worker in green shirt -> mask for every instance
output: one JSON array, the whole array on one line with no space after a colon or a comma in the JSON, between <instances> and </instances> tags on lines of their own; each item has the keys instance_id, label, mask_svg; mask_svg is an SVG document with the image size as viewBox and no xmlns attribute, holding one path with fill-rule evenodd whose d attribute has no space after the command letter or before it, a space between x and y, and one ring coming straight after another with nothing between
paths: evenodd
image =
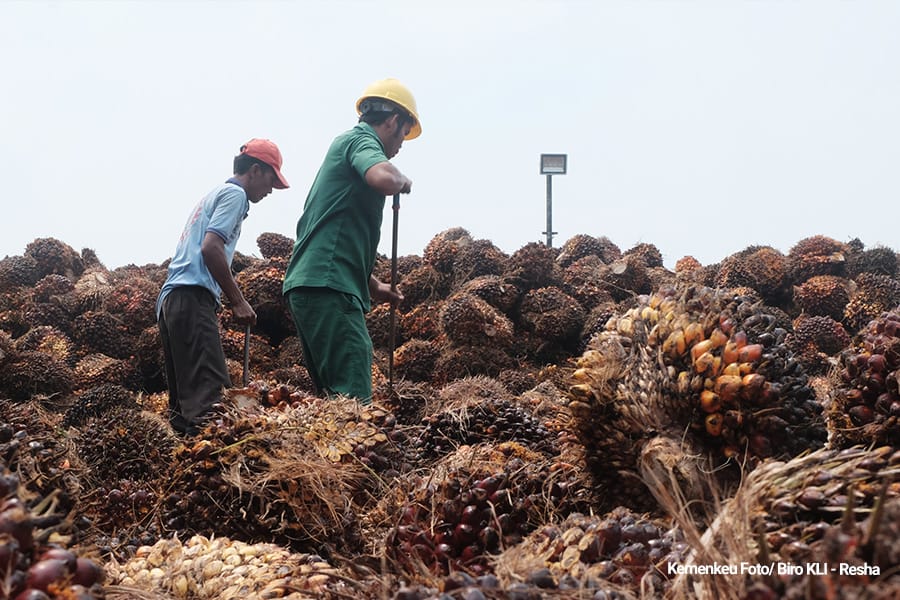
<instances>
[{"instance_id":1,"label":"worker in green shirt","mask_svg":"<svg viewBox=\"0 0 900 600\"><path fill-rule=\"evenodd\" d=\"M339 394L356 398L364 404L372 401L371 375L373 348L364 318L372 303L399 302L403 295L372 275L380 234L386 196L411 192L412 181L388 161L399 153L403 141L417 138L422 133L415 101L410 91L396 79L384 79L371 84L357 101L358 125L334 139L309 191L296 231L296 240L282 286L301 342L306 366L319 392L331 396Z\"/></svg>"}]
</instances>

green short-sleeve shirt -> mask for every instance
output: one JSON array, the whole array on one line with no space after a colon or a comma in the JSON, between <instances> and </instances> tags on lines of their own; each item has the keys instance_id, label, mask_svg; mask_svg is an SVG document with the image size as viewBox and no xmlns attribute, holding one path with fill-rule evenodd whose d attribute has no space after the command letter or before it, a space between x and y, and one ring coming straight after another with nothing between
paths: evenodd
<instances>
[{"instance_id":1,"label":"green short-sleeve shirt","mask_svg":"<svg viewBox=\"0 0 900 600\"><path fill-rule=\"evenodd\" d=\"M283 293L298 287L325 287L338 291L352 294L359 298L367 311L370 306L368 282L373 268L380 237L385 197L365 183L365 174L370 167L387 160L382 143L370 125L361 123L335 139L329 148L308 195L296 229L296 240L283 284Z\"/></svg>"}]
</instances>

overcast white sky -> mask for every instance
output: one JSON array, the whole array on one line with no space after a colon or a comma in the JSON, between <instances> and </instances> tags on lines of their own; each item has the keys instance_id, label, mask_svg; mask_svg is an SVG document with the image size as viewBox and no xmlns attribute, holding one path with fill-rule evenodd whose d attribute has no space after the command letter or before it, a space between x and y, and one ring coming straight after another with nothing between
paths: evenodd
<instances>
[{"instance_id":1,"label":"overcast white sky","mask_svg":"<svg viewBox=\"0 0 900 600\"><path fill-rule=\"evenodd\" d=\"M237 148L250 137L269 137L281 146L291 190L277 191L250 209L237 250L259 256L254 239L266 230L292 236L310 185L330 140L356 123L355 100L370 81L390 76L404 81L417 96L423 136L405 144L394 163L413 180L413 193L400 201L399 254L420 254L434 234L457 225L511 253L529 242L544 240L546 181L538 172L540 153L568 153L568 175L553 177L555 246L576 234L606 235L624 250L641 241L656 244L669 267L686 254L707 265L755 243L787 250L803 237L819 234L900 248L900 1L783 1L455 0L451 2L386 1L0 1L0 171L4 185L0 256L20 254L35 237L55 237L78 249L92 247L108 267L161 262L171 256L189 210L212 187L229 176ZM380 249L390 254L391 214L387 202Z\"/></svg>"}]
</instances>

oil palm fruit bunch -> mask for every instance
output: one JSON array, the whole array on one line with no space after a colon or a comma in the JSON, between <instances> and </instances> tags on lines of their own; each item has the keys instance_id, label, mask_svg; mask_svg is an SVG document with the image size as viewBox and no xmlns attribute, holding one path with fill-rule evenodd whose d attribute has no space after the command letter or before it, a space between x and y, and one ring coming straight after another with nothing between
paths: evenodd
<instances>
[{"instance_id":1,"label":"oil palm fruit bunch","mask_svg":"<svg viewBox=\"0 0 900 600\"><path fill-rule=\"evenodd\" d=\"M248 417L239 419L218 419L203 430L201 437L191 439L175 448L169 477L170 482L160 510L160 518L165 532L211 535L215 533L245 539L262 538L267 530L252 518L247 518L246 514L259 515L264 513L259 501L247 495L242 496L241 491L227 480L227 474L233 465L241 465L247 470L260 467L268 444L266 440L275 424L258 417Z\"/></svg>"},{"instance_id":2,"label":"oil palm fruit bunch","mask_svg":"<svg viewBox=\"0 0 900 600\"><path fill-rule=\"evenodd\" d=\"M127 358L131 355L132 347L126 326L121 318L112 314L105 310L83 312L73 320L73 333L75 340L81 347L84 353L101 353L114 358Z\"/></svg>"},{"instance_id":3,"label":"oil palm fruit bunch","mask_svg":"<svg viewBox=\"0 0 900 600\"><path fill-rule=\"evenodd\" d=\"M621 258L622 254L621 249L606 236L599 236L597 240L600 246L600 249L598 255L604 263L609 264Z\"/></svg>"},{"instance_id":4,"label":"oil palm fruit bunch","mask_svg":"<svg viewBox=\"0 0 900 600\"><path fill-rule=\"evenodd\" d=\"M469 245L474 241L466 229L459 227L455 227L443 231L435 235L426 245L423 251L423 260L425 264L431 266L440 273L446 275L451 274L462 247Z\"/></svg>"},{"instance_id":5,"label":"oil palm fruit bunch","mask_svg":"<svg viewBox=\"0 0 900 600\"><path fill-rule=\"evenodd\" d=\"M77 314L73 308L66 300L73 297L69 295L58 297L49 302L27 302L23 305L24 311L24 318L27 324L32 327L45 326L51 326L58 329L71 338L74 338L74 318Z\"/></svg>"},{"instance_id":6,"label":"oil palm fruit bunch","mask_svg":"<svg viewBox=\"0 0 900 600\"><path fill-rule=\"evenodd\" d=\"M872 248L850 253L847 260L847 273L848 277L854 278L860 274L866 272L896 277L898 270L898 255L893 249L883 246L877 246Z\"/></svg>"},{"instance_id":7,"label":"oil palm fruit bunch","mask_svg":"<svg viewBox=\"0 0 900 600\"><path fill-rule=\"evenodd\" d=\"M502 348L510 347L513 341L514 326L510 319L487 302L479 297L469 293L458 292L449 297L442 305L439 315L441 331L448 340L457 345L468 345L491 346Z\"/></svg>"},{"instance_id":8,"label":"oil palm fruit bunch","mask_svg":"<svg viewBox=\"0 0 900 600\"><path fill-rule=\"evenodd\" d=\"M266 539L294 547L338 545L346 549L360 544L356 529L354 497L366 498L380 482L376 471L386 473L389 468L401 468L402 456L394 449L395 439L388 413L368 407L362 410L354 399L311 399L278 409L256 406L226 408L202 430L201 437L175 449L171 491L164 501L162 520L169 531L224 535L248 541Z\"/></svg>"},{"instance_id":9,"label":"oil palm fruit bunch","mask_svg":"<svg viewBox=\"0 0 900 600\"><path fill-rule=\"evenodd\" d=\"M141 481L124 478L110 480L84 490L79 499L78 511L81 518L90 524L83 531L79 531L82 544L89 544L94 547L104 556L130 555L137 547L154 541L160 537L159 525L156 519L158 506L161 499L159 490L163 480L149 481Z\"/></svg>"},{"instance_id":10,"label":"oil palm fruit bunch","mask_svg":"<svg viewBox=\"0 0 900 600\"><path fill-rule=\"evenodd\" d=\"M823 235L816 235L799 240L788 252L789 278L790 282L797 285L816 275L827 275L846 276L846 258L850 251L848 245Z\"/></svg>"},{"instance_id":11,"label":"oil palm fruit bunch","mask_svg":"<svg viewBox=\"0 0 900 600\"><path fill-rule=\"evenodd\" d=\"M570 238L561 246L559 255L557 257L557 262L564 268L581 259L590 256L594 256L600 258L604 248L600 240L594 236L586 234L577 234Z\"/></svg>"},{"instance_id":12,"label":"oil palm fruit bunch","mask_svg":"<svg viewBox=\"0 0 900 600\"><path fill-rule=\"evenodd\" d=\"M583 593L608 587L637 595L643 590L657 597L664 597L670 586L669 564L682 565L689 549L681 532L667 521L635 513L623 507L619 507L602 516L573 513L560 522L548 523L527 536L521 543L505 550L495 561L495 570L501 581L546 581L544 588L550 590L578 590Z\"/></svg>"},{"instance_id":13,"label":"oil palm fruit bunch","mask_svg":"<svg viewBox=\"0 0 900 600\"><path fill-rule=\"evenodd\" d=\"M458 292L471 294L478 297L505 314L509 315L520 298L520 291L512 281L496 275L484 275L472 279L463 284Z\"/></svg>"},{"instance_id":14,"label":"oil palm fruit bunch","mask_svg":"<svg viewBox=\"0 0 900 600\"><path fill-rule=\"evenodd\" d=\"M26 600L50 599L54 598L84 600L104 597L102 588L103 570L95 561L80 556L61 545L47 543L51 534L64 520L65 514L57 511L56 494L35 498L27 503L22 497L18 477L0 464L0 593L2 597Z\"/></svg>"},{"instance_id":15,"label":"oil palm fruit bunch","mask_svg":"<svg viewBox=\"0 0 900 600\"><path fill-rule=\"evenodd\" d=\"M441 352L439 345L431 340L412 339L399 346L394 352L394 367L399 378L415 382L426 382L430 380L437 360Z\"/></svg>"},{"instance_id":16,"label":"oil palm fruit bunch","mask_svg":"<svg viewBox=\"0 0 900 600\"><path fill-rule=\"evenodd\" d=\"M42 278L38 266L37 262L32 256L16 256L8 256L0 260L0 285L6 290L32 286Z\"/></svg>"},{"instance_id":17,"label":"oil palm fruit bunch","mask_svg":"<svg viewBox=\"0 0 900 600\"><path fill-rule=\"evenodd\" d=\"M593 337L595 335L604 331L608 321L619 312L616 303L610 300L602 303L592 308L587 315L580 335L581 341L579 348L579 352L583 352Z\"/></svg>"},{"instance_id":18,"label":"oil palm fruit bunch","mask_svg":"<svg viewBox=\"0 0 900 600\"><path fill-rule=\"evenodd\" d=\"M440 457L451 453L461 446L491 441L496 442L515 441L537 452L552 455L558 451L555 445L556 436L524 406L514 400L493 396L489 398L473 398L454 403L444 410L424 417L422 422L424 426L416 441L425 457Z\"/></svg>"},{"instance_id":19,"label":"oil palm fruit bunch","mask_svg":"<svg viewBox=\"0 0 900 600\"><path fill-rule=\"evenodd\" d=\"M402 277L399 285L405 298L399 304L400 311L408 311L421 304L432 302L438 302L446 297L450 289L450 281L449 276L443 274L430 264L423 264ZM390 281L389 277L381 280Z\"/></svg>"},{"instance_id":20,"label":"oil palm fruit bunch","mask_svg":"<svg viewBox=\"0 0 900 600\"><path fill-rule=\"evenodd\" d=\"M404 431L409 438L413 437L415 429L419 427L423 418L434 398L434 389L427 383L417 382L402 378L393 385L393 390L375 390L375 402L385 407L396 420L398 431ZM411 441L406 443L408 448L414 445Z\"/></svg>"},{"instance_id":21,"label":"oil palm fruit bunch","mask_svg":"<svg viewBox=\"0 0 900 600\"><path fill-rule=\"evenodd\" d=\"M199 600L242 600L246 598L320 598L359 597L363 585L352 582L349 578L318 555L293 553L272 543L247 543L217 536L211 539L203 536L193 536L183 543L176 538L162 539L153 544L140 547L132 557L123 562L112 561L107 568L111 584L157 597L188 598Z\"/></svg>"},{"instance_id":22,"label":"oil palm fruit bunch","mask_svg":"<svg viewBox=\"0 0 900 600\"><path fill-rule=\"evenodd\" d=\"M382 508L389 513L387 520L391 525L385 540L385 550L400 572L442 574L459 569L480 576L488 570L488 553L516 544L536 526L541 514L565 509L569 496L568 482L554 471L553 462L513 442L462 448L435 466L436 477L427 481L413 480L394 489L382 503ZM399 518L393 515L399 509Z\"/></svg>"},{"instance_id":23,"label":"oil palm fruit bunch","mask_svg":"<svg viewBox=\"0 0 900 600\"><path fill-rule=\"evenodd\" d=\"M508 260L506 270L502 276L522 291L554 285L560 285L562 277L562 269L557 262L558 250L536 242L531 242L514 252Z\"/></svg>"},{"instance_id":24,"label":"oil palm fruit bunch","mask_svg":"<svg viewBox=\"0 0 900 600\"><path fill-rule=\"evenodd\" d=\"M686 255L676 261L675 266L676 275L685 276L702 268L702 264L692 255Z\"/></svg>"},{"instance_id":25,"label":"oil palm fruit bunch","mask_svg":"<svg viewBox=\"0 0 900 600\"><path fill-rule=\"evenodd\" d=\"M399 315L399 327L406 335L409 339L432 340L436 339L440 333L440 326L439 315L444 301L439 301L434 303L428 302L416 306L407 312Z\"/></svg>"},{"instance_id":26,"label":"oil palm fruit bunch","mask_svg":"<svg viewBox=\"0 0 900 600\"><path fill-rule=\"evenodd\" d=\"M111 411L122 408L136 412L139 408L132 392L120 385L106 383L86 390L77 395L71 406L67 408L63 416L62 423L63 427L80 426L86 423L89 419L103 416Z\"/></svg>"},{"instance_id":27,"label":"oil palm fruit bunch","mask_svg":"<svg viewBox=\"0 0 900 600\"><path fill-rule=\"evenodd\" d=\"M402 281L404 277L408 275L413 271L423 266L424 262L421 256L415 255L405 255L397 257L397 272ZM373 275L382 282L390 282L392 269L392 260L383 254L377 254L373 271Z\"/></svg>"},{"instance_id":28,"label":"oil palm fruit bunch","mask_svg":"<svg viewBox=\"0 0 900 600\"><path fill-rule=\"evenodd\" d=\"M562 278L562 290L574 298L588 311L598 305L612 301L612 297L605 285L601 276L603 263L601 259L593 254L577 260L567 265L564 270Z\"/></svg>"},{"instance_id":29,"label":"oil palm fruit bunch","mask_svg":"<svg viewBox=\"0 0 900 600\"><path fill-rule=\"evenodd\" d=\"M35 351L44 353L59 361L71 364L75 356L75 348L72 339L59 329L48 325L38 325L33 327L20 337L16 339L14 343L16 351L21 352Z\"/></svg>"},{"instance_id":30,"label":"oil palm fruit bunch","mask_svg":"<svg viewBox=\"0 0 900 600\"><path fill-rule=\"evenodd\" d=\"M137 360L116 359L100 353L93 353L80 358L74 366L74 387L79 390L85 390L105 384L120 385L130 389L139 389L141 376L138 371Z\"/></svg>"},{"instance_id":31,"label":"oil palm fruit bunch","mask_svg":"<svg viewBox=\"0 0 900 600\"><path fill-rule=\"evenodd\" d=\"M580 303L557 287L552 286L529 290L523 298L518 313L518 320L525 328L543 340L558 342L564 345L572 346L576 343L585 321L586 313Z\"/></svg>"},{"instance_id":32,"label":"oil palm fruit bunch","mask_svg":"<svg viewBox=\"0 0 900 600\"><path fill-rule=\"evenodd\" d=\"M560 249L557 259L561 267L567 267L572 263L589 256L597 256L605 265L621 258L622 252L618 246L605 236L597 237L585 234L576 234L565 242Z\"/></svg>"},{"instance_id":33,"label":"oil palm fruit bunch","mask_svg":"<svg viewBox=\"0 0 900 600\"><path fill-rule=\"evenodd\" d=\"M365 316L366 326L373 344L377 348L388 348L390 344L391 328L391 315L392 311L390 305L386 303L375 305ZM394 320L394 341L395 345L402 344L407 338L404 332L402 319L398 319L395 311L393 318Z\"/></svg>"},{"instance_id":34,"label":"oil palm fruit bunch","mask_svg":"<svg viewBox=\"0 0 900 600\"><path fill-rule=\"evenodd\" d=\"M98 483L114 482L118 479L155 482L164 475L172 461L172 454L176 445L176 437L166 421L154 413L134 409L127 406L117 406L96 415L88 417L79 427L76 437L78 455L89 468L87 478Z\"/></svg>"},{"instance_id":35,"label":"oil palm fruit bunch","mask_svg":"<svg viewBox=\"0 0 900 600\"><path fill-rule=\"evenodd\" d=\"M648 294L651 290L651 282L645 262L636 256L624 256L620 259L601 268L601 275L605 286L615 301L619 302L633 297L639 294Z\"/></svg>"},{"instance_id":36,"label":"oil palm fruit bunch","mask_svg":"<svg viewBox=\"0 0 900 600\"><path fill-rule=\"evenodd\" d=\"M842 277L830 275L819 275L811 277L801 284L795 287L793 296L795 304L805 313L816 316L827 316L837 320L842 320L846 306L850 299L849 280Z\"/></svg>"},{"instance_id":37,"label":"oil palm fruit bunch","mask_svg":"<svg viewBox=\"0 0 900 600\"><path fill-rule=\"evenodd\" d=\"M412 467L407 462L409 457L404 455L404 446L407 446L405 433L396 427L397 419L392 413L377 405L369 405L358 409L348 404L339 411L330 411L331 414L319 416L309 422L303 435L305 441L309 442L320 456L334 463L359 463L377 473L384 473L388 471L407 470Z\"/></svg>"},{"instance_id":38,"label":"oil palm fruit bunch","mask_svg":"<svg viewBox=\"0 0 900 600\"><path fill-rule=\"evenodd\" d=\"M144 329L156 324L156 316L155 307L160 288L160 286L145 276L137 275L125 280L114 283L113 290L106 299L106 310L120 318L127 331L133 335L137 335Z\"/></svg>"},{"instance_id":39,"label":"oil palm fruit bunch","mask_svg":"<svg viewBox=\"0 0 900 600\"><path fill-rule=\"evenodd\" d=\"M893 447L866 448L854 447L846 449L820 449L785 462L766 461L750 474L734 497L725 502L717 517L703 535L703 544L694 548L696 560L708 564L714 560L731 564L788 564L801 567L794 572L775 577L749 576L744 581L736 579L732 597L763 598L886 598L895 597L900 581L896 568L900 547L897 543L896 517L900 508L900 486L894 477L900 457ZM699 597L723 596L714 592L712 578L701 576L683 582L687 587L675 590L676 594L690 590ZM821 570L811 571L803 565L821 565ZM845 571L841 567L853 567L855 572ZM873 575L873 568L880 570L880 575Z\"/></svg>"},{"instance_id":40,"label":"oil palm fruit bunch","mask_svg":"<svg viewBox=\"0 0 900 600\"><path fill-rule=\"evenodd\" d=\"M900 310L894 310L869 323L867 327L858 333L851 346L840 355L840 380L828 411L829 427L833 444L839 447L860 443L900 444L900 393L897 388L900 375Z\"/></svg>"},{"instance_id":41,"label":"oil palm fruit bunch","mask_svg":"<svg viewBox=\"0 0 900 600\"><path fill-rule=\"evenodd\" d=\"M794 320L792 332L786 337L786 343L797 356L809 374L823 374L830 370L837 355L851 344L851 340L843 325L829 316L810 316L803 314Z\"/></svg>"},{"instance_id":42,"label":"oil palm fruit bunch","mask_svg":"<svg viewBox=\"0 0 900 600\"><path fill-rule=\"evenodd\" d=\"M38 238L29 243L25 249L25 255L35 259L40 277L53 273L66 276L75 281L84 271L84 266L80 254L70 246L54 238Z\"/></svg>"},{"instance_id":43,"label":"oil palm fruit bunch","mask_svg":"<svg viewBox=\"0 0 900 600\"><path fill-rule=\"evenodd\" d=\"M844 315L844 322L852 332L858 331L866 326L870 321L879 317L883 312L892 310L900 304L900 281L887 276L873 273L863 273L856 278L856 288L845 308Z\"/></svg>"},{"instance_id":44,"label":"oil palm fruit bunch","mask_svg":"<svg viewBox=\"0 0 900 600\"><path fill-rule=\"evenodd\" d=\"M274 364L275 368L288 368L297 365L304 365L303 356L302 343L297 335L292 335L282 340L275 349Z\"/></svg>"},{"instance_id":45,"label":"oil palm fruit bunch","mask_svg":"<svg viewBox=\"0 0 900 600\"><path fill-rule=\"evenodd\" d=\"M8 356L3 364L3 368L0 372L0 392L14 400L24 401L36 396L59 394L65 395L71 391L74 375L69 366L63 361L41 351L26 351Z\"/></svg>"},{"instance_id":46,"label":"oil palm fruit bunch","mask_svg":"<svg viewBox=\"0 0 900 600\"><path fill-rule=\"evenodd\" d=\"M825 429L817 402L801 365L784 342L787 331L778 325L785 319L783 313L727 291L694 286L670 287L639 299L635 307L607 322L606 331L596 336L585 353L576 361L570 404L597 483L602 489L625 489L624 496L644 510L656 507L644 483L659 492L662 486L678 485L686 497L702 497L707 486L701 472L725 464L734 466L778 454L789 456L824 444ZM716 472L718 477L737 474L727 469Z\"/></svg>"},{"instance_id":47,"label":"oil palm fruit bunch","mask_svg":"<svg viewBox=\"0 0 900 600\"><path fill-rule=\"evenodd\" d=\"M623 256L633 256L641 260L647 268L663 267L662 254L656 246L650 243L639 243L634 246L623 253Z\"/></svg>"},{"instance_id":48,"label":"oil palm fruit bunch","mask_svg":"<svg viewBox=\"0 0 900 600\"><path fill-rule=\"evenodd\" d=\"M69 451L66 442L58 436L59 419L57 414L44 408L39 401L19 402L0 400L0 465L17 474L21 483L19 494L22 499L32 503L33 498L52 498L53 512L67 513L77 502L80 488L80 482L76 473L68 468Z\"/></svg>"},{"instance_id":49,"label":"oil palm fruit bunch","mask_svg":"<svg viewBox=\"0 0 900 600\"><path fill-rule=\"evenodd\" d=\"M6 332L13 338L18 338L29 330L31 325L22 306L20 299L15 297L15 294L6 294L3 298L2 309L0 312L0 331Z\"/></svg>"},{"instance_id":50,"label":"oil palm fruit bunch","mask_svg":"<svg viewBox=\"0 0 900 600\"><path fill-rule=\"evenodd\" d=\"M290 238L284 235L272 232L262 232L256 239L256 243L264 259L279 257L289 259L293 251L294 241Z\"/></svg>"},{"instance_id":51,"label":"oil palm fruit bunch","mask_svg":"<svg viewBox=\"0 0 900 600\"><path fill-rule=\"evenodd\" d=\"M282 285L288 259L278 256L258 261L240 272L235 278L245 297L257 313L257 321L255 331L266 334L276 345L289 332L293 332L293 324L282 293Z\"/></svg>"},{"instance_id":52,"label":"oil palm fruit bunch","mask_svg":"<svg viewBox=\"0 0 900 600\"><path fill-rule=\"evenodd\" d=\"M75 282L72 297L72 303L77 313L93 310L98 310L104 308L107 297L114 291L114 279L111 273L101 266L87 269Z\"/></svg>"},{"instance_id":53,"label":"oil palm fruit bunch","mask_svg":"<svg viewBox=\"0 0 900 600\"><path fill-rule=\"evenodd\" d=\"M71 279L62 275L53 273L45 276L35 284L33 292L33 299L37 302L48 302L56 297L64 295L74 291L74 285Z\"/></svg>"},{"instance_id":54,"label":"oil palm fruit bunch","mask_svg":"<svg viewBox=\"0 0 900 600\"><path fill-rule=\"evenodd\" d=\"M514 395L519 395L535 387L539 382L534 368L523 367L504 370L497 375L497 379L508 391Z\"/></svg>"},{"instance_id":55,"label":"oil palm fruit bunch","mask_svg":"<svg viewBox=\"0 0 900 600\"><path fill-rule=\"evenodd\" d=\"M456 288L468 281L481 276L498 275L504 271L508 256L495 246L491 241L483 239L477 239L468 244L461 245L455 257L452 272L452 278L451 287Z\"/></svg>"},{"instance_id":56,"label":"oil palm fruit bunch","mask_svg":"<svg viewBox=\"0 0 900 600\"><path fill-rule=\"evenodd\" d=\"M779 300L785 291L785 285L788 272L788 260L780 251L768 246L750 246L741 251L727 257L720 262L716 275L716 286L731 288L748 287L754 289L760 296L773 304Z\"/></svg>"}]
</instances>

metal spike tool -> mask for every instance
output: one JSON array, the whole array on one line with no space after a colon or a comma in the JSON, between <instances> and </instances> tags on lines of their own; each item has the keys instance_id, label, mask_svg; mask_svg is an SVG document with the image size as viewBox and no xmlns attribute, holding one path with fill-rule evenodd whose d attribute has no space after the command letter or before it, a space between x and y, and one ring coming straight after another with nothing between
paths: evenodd
<instances>
[{"instance_id":1,"label":"metal spike tool","mask_svg":"<svg viewBox=\"0 0 900 600\"><path fill-rule=\"evenodd\" d=\"M248 385L249 379L249 360L250 338L250 325L248 324L245 329L244 342L243 365L242 384L245 389Z\"/></svg>"},{"instance_id":2,"label":"metal spike tool","mask_svg":"<svg viewBox=\"0 0 900 600\"><path fill-rule=\"evenodd\" d=\"M399 201L400 195L394 193L392 206L393 214L392 239L391 272L391 290L395 292L397 288L398 273L397 260L398 222L400 203ZM392 397L394 392L393 385L394 381L393 374L393 359L396 337L396 305L393 301L391 304L389 326L390 326L389 343L389 358L388 356L389 370L388 376L389 382L389 392Z\"/></svg>"}]
</instances>

